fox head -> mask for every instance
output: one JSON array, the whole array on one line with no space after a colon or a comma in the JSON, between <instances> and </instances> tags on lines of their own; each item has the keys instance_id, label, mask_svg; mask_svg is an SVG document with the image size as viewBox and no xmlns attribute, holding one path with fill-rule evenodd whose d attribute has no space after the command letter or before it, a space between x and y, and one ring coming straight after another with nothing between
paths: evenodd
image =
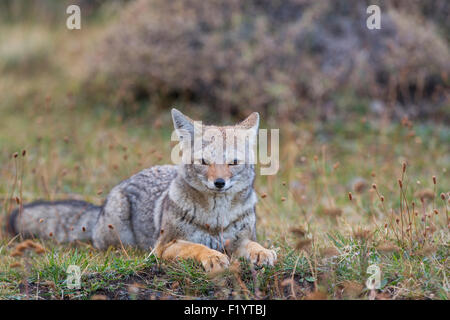
<instances>
[{"instance_id":1,"label":"fox head","mask_svg":"<svg viewBox=\"0 0 450 320\"><path fill-rule=\"evenodd\" d=\"M255 151L259 124L259 114L254 112L243 121L233 126L217 126L205 125L186 116L176 109L172 109L172 118L180 143L181 150L183 154L183 162L180 166L180 174L188 184L199 191L219 193L233 193L238 192L252 185L254 180Z\"/></svg>"}]
</instances>

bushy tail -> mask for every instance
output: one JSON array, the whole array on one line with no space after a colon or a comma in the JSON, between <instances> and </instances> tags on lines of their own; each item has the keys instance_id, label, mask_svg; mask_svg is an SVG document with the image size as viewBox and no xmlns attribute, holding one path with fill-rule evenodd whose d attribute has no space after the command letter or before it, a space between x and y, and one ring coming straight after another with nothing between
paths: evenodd
<instances>
[{"instance_id":1,"label":"bushy tail","mask_svg":"<svg viewBox=\"0 0 450 320\"><path fill-rule=\"evenodd\" d=\"M75 200L66 200L62 201L51 202L43 201L37 201L23 206L21 210L17 209L12 212L9 218L9 231L14 234L21 234L25 237L36 237L46 239L54 239L60 242L70 242L76 240L91 240L94 226L98 219L102 207L91 204L87 202Z\"/></svg>"}]
</instances>

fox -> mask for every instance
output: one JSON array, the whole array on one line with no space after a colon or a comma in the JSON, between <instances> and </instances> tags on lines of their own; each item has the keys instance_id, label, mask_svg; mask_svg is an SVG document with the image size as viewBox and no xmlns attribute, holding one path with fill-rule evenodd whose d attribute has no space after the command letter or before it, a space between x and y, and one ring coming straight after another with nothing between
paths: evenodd
<instances>
[{"instance_id":1,"label":"fox","mask_svg":"<svg viewBox=\"0 0 450 320\"><path fill-rule=\"evenodd\" d=\"M46 201L36 201L14 210L9 217L9 229L14 234L21 234L24 238L35 237L45 239L53 239L60 243L79 241L91 241L95 248L103 250L111 246L135 246L143 250L153 250L157 257L164 260L193 259L201 263L205 271L214 273L221 272L228 268L233 257L243 257L260 266L273 266L278 258L275 250L265 248L256 241L256 210L257 196L254 188L255 164L250 161L259 126L259 114L254 112L241 122L233 126L201 125L200 130L200 153L188 149L195 144L195 131L198 123L174 108L171 112L174 128L180 142L180 149L187 160L176 164L152 166L137 173L112 188L101 206L78 200ZM244 131L249 139L226 146L225 152L219 152L223 145L221 138L225 139L239 131ZM209 130L218 134L207 141L202 134ZM235 148L237 143L245 144L245 148Z\"/></svg>"}]
</instances>

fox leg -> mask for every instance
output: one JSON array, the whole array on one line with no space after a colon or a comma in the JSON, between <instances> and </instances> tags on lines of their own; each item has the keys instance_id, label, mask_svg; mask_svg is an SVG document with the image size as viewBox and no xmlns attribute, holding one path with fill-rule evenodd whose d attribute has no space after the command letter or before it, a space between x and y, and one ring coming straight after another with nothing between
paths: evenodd
<instances>
[{"instance_id":1,"label":"fox leg","mask_svg":"<svg viewBox=\"0 0 450 320\"><path fill-rule=\"evenodd\" d=\"M105 249L111 246L126 245L135 246L135 240L131 225L131 215L129 202L125 195L119 190L115 190L113 189L109 195L105 204L100 214L93 231L93 243L96 248L101 249Z\"/></svg>"},{"instance_id":2,"label":"fox leg","mask_svg":"<svg viewBox=\"0 0 450 320\"><path fill-rule=\"evenodd\" d=\"M185 259L192 258L202 263L203 266L207 272L216 273L222 271L229 266L229 258L224 254L216 250L211 249L204 245L176 239L171 241L166 244L157 244L155 251L158 257L169 260L174 259L181 258Z\"/></svg>"},{"instance_id":3,"label":"fox leg","mask_svg":"<svg viewBox=\"0 0 450 320\"><path fill-rule=\"evenodd\" d=\"M262 246L256 242L249 240L243 240L234 253L239 257L244 257L248 259L253 263L260 265L268 265L273 266L277 259L276 251L267 249Z\"/></svg>"}]
</instances>

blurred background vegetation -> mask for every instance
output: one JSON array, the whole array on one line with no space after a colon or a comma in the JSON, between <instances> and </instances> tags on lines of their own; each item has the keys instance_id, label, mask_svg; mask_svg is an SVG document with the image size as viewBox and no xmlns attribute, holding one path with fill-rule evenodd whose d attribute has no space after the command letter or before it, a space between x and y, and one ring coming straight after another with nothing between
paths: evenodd
<instances>
[{"instance_id":1,"label":"blurred background vegetation","mask_svg":"<svg viewBox=\"0 0 450 320\"><path fill-rule=\"evenodd\" d=\"M260 111L266 119L291 120L310 118L323 120L350 119L354 116L400 118L405 117L449 123L450 118L449 87L450 56L449 49L450 23L449 19L450 3L445 0L419 1L322 1L306 0L238 1L153 0L147 1L115 0L109 1L5 0L0 3L0 71L2 75L1 92L7 91L10 100L1 103L21 108L18 98L26 102L43 94L55 98L69 91L81 105L92 110L113 109L128 117L145 114L154 116L176 105L212 119L218 115L224 118L246 115L251 110ZM70 31L65 28L66 9L69 4L77 4L81 7L82 29ZM371 4L379 4L382 13L380 30L369 30L366 26L366 7Z\"/></svg>"}]
</instances>

